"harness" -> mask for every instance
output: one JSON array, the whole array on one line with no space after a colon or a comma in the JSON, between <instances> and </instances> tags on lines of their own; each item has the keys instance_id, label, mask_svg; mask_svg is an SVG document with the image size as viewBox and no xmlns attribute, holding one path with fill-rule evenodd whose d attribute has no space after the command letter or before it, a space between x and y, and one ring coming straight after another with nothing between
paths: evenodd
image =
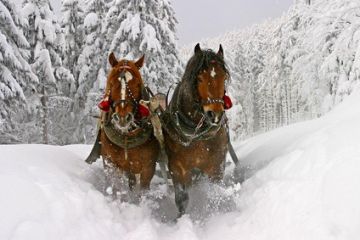
<instances>
[{"instance_id":1,"label":"harness","mask_svg":"<svg viewBox=\"0 0 360 240\"><path fill-rule=\"evenodd\" d=\"M125 134L122 133L114 127L114 125L110 123L106 124L103 124L101 128L105 131L104 132L109 140L114 144L124 149L129 149L137 147L147 142L150 137L152 133L152 127L150 123L151 122L147 122L141 127L140 127L133 131Z\"/></svg>"},{"instance_id":2,"label":"harness","mask_svg":"<svg viewBox=\"0 0 360 240\"><path fill-rule=\"evenodd\" d=\"M196 111L202 114L200 121L196 123L179 109L179 93L180 85L178 85L174 92L173 99L175 101L175 105L171 105L162 115L161 120L163 127L171 138L173 140L180 143L183 146L189 146L193 141L197 141L206 140L213 138L216 134L224 125L226 117L224 112L221 120L216 124L210 124L206 122L206 116L202 112L200 108L200 104L196 102ZM223 103L223 99L207 99L206 101L202 101L201 104L215 103Z\"/></svg>"}]
</instances>

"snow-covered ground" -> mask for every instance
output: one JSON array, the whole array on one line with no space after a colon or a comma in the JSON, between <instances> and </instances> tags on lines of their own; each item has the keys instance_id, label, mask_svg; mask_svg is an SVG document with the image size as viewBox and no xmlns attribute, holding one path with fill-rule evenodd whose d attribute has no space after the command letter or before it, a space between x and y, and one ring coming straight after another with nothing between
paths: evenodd
<instances>
[{"instance_id":1,"label":"snow-covered ground","mask_svg":"<svg viewBox=\"0 0 360 240\"><path fill-rule=\"evenodd\" d=\"M162 185L154 185L154 190L138 204L116 201L102 194L104 178L100 162L92 166L86 165L83 161L91 146L77 145L63 147L38 145L0 145L0 239L139 239L143 240L152 239L266 239L287 240L304 239L308 240L335 239L358 240L360 236L360 91L356 92L323 118L293 125L270 132L236 144L237 152L243 164L247 166L246 175L247 179L241 187L237 184L222 186L212 186L205 183L192 193L191 214L183 217L176 222L169 220L176 213L172 195L167 196Z\"/></svg>"}]
</instances>

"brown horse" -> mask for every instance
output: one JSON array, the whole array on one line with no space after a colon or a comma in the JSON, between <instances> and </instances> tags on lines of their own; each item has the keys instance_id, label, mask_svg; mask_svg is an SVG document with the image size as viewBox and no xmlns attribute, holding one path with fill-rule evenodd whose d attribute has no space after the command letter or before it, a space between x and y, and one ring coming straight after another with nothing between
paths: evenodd
<instances>
[{"instance_id":1,"label":"brown horse","mask_svg":"<svg viewBox=\"0 0 360 240\"><path fill-rule=\"evenodd\" d=\"M108 58L112 68L108 76L105 99L110 103L108 110L102 112L102 121L98 136L99 146L98 152L103 157L105 171L108 168L114 168L127 175L129 180L129 188L133 191L136 184L140 184L141 190L149 189L150 183L155 171L156 161L158 158L160 150L159 144L153 134L153 130L148 114L144 116L143 111L146 107L142 105L142 101L149 101L149 96L144 84L139 69L143 66L144 60L144 56L137 61L117 60L112 52ZM86 160L89 163L93 162L95 158L90 157Z\"/></svg>"},{"instance_id":2,"label":"brown horse","mask_svg":"<svg viewBox=\"0 0 360 240\"><path fill-rule=\"evenodd\" d=\"M221 181L224 173L225 159L228 149L228 140L225 122L224 105L225 87L225 83L229 76L224 60L222 45L217 53L210 50L201 50L200 45L198 43L195 48L195 53L188 62L181 82L177 85L168 108L163 115L162 119L165 139L166 151L168 158L168 165L175 189L175 201L179 211L180 216L185 213L188 202L188 189L191 185L193 175L200 172L208 176L211 181Z\"/></svg>"}]
</instances>

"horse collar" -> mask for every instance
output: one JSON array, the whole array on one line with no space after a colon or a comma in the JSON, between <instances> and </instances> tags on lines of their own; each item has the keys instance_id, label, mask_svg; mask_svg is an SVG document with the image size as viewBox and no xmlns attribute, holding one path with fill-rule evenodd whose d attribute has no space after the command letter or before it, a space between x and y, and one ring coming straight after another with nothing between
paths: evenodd
<instances>
[{"instance_id":1,"label":"horse collar","mask_svg":"<svg viewBox=\"0 0 360 240\"><path fill-rule=\"evenodd\" d=\"M148 141L151 136L152 132L152 128L150 124L146 124L146 125L131 132L131 134L124 134L120 132L115 128L113 124L103 124L102 127L108 139L114 144L120 147L125 149L129 149L134 148L143 144L147 141Z\"/></svg>"}]
</instances>

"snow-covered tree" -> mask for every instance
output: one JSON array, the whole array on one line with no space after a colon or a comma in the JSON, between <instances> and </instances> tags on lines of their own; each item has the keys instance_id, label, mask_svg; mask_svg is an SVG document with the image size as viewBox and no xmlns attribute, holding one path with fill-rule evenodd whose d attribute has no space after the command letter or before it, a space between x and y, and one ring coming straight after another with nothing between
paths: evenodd
<instances>
[{"instance_id":1,"label":"snow-covered tree","mask_svg":"<svg viewBox=\"0 0 360 240\"><path fill-rule=\"evenodd\" d=\"M80 142L92 142L95 135L96 120L92 117L98 115L98 111L97 104L103 94L106 83L106 72L104 68L106 65L108 57L104 42L106 41L105 37L102 33L105 15L107 10L106 4L104 0L89 0L85 3L86 7L84 13L84 25L85 41L78 59L79 73L78 81L79 85L77 89L75 97L74 110L77 114L78 121L79 125L75 134Z\"/></svg>"},{"instance_id":2,"label":"snow-covered tree","mask_svg":"<svg viewBox=\"0 0 360 240\"><path fill-rule=\"evenodd\" d=\"M65 45L63 55L63 65L73 74L75 81L75 89L78 89L79 85L78 81L79 73L78 59L83 47L84 42L83 19L83 10L80 5L78 0L62 0L62 29L64 33L65 41Z\"/></svg>"},{"instance_id":3,"label":"snow-covered tree","mask_svg":"<svg viewBox=\"0 0 360 240\"><path fill-rule=\"evenodd\" d=\"M30 46L21 30L21 27L26 27L26 21L24 21L18 11L15 4L9 0L1 0L0 3L0 85L0 143L22 142L20 129L19 129L26 105L25 89L27 85L33 84L37 82L37 78L32 72L30 67L27 62L29 52L26 49Z\"/></svg>"},{"instance_id":4,"label":"snow-covered tree","mask_svg":"<svg viewBox=\"0 0 360 240\"><path fill-rule=\"evenodd\" d=\"M59 98L64 99L63 92L70 92L74 84L74 80L72 75L69 70L62 66L61 56L63 41L60 28L52 8L48 0L25 0L22 8L23 16L28 20L28 26L24 29L26 37L30 44L30 57L29 62L32 66L32 68L38 77L39 82L33 90L36 92L32 95L32 118L36 118L36 126L32 128L33 132L32 141L40 141L44 143L56 143L58 139L62 137L64 130L56 131L59 125L65 128L71 120L69 112L66 118L56 118L57 113L66 110L71 103L71 99L67 99L65 106L56 105L54 99ZM36 133L42 133L39 135Z\"/></svg>"},{"instance_id":5,"label":"snow-covered tree","mask_svg":"<svg viewBox=\"0 0 360 240\"><path fill-rule=\"evenodd\" d=\"M179 59L176 44L176 27L177 21L173 10L169 0L124 0L122 1L114 1L106 17L105 33L108 40L107 45L108 49L108 53L113 52L122 58L135 59L145 54L146 58L144 67L142 68L142 72L144 80L154 91L157 90L165 93L170 85L179 79L182 67Z\"/></svg>"}]
</instances>

